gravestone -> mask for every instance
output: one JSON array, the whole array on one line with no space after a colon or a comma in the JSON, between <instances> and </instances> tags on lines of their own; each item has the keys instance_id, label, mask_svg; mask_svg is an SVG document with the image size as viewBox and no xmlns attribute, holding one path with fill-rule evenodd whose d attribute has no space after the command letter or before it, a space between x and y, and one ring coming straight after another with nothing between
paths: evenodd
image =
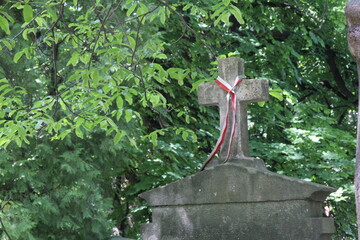
<instances>
[{"instance_id":1,"label":"gravestone","mask_svg":"<svg viewBox=\"0 0 360 240\"><path fill-rule=\"evenodd\" d=\"M219 76L230 86L237 99L237 111L235 117L223 112L233 102L227 100L227 92L223 91L213 83L205 83L199 87L199 103L205 105L219 105L222 130L227 116L230 124L235 121L241 125L237 125L233 141L230 140L232 130L227 128L226 140L221 147L218 159L203 171L167 185L151 190L140 195L148 202L152 209L152 222L142 226L142 239L147 240L254 240L267 240L271 239L282 240L296 240L331 239L331 235L334 231L333 219L323 216L322 204L328 195L335 190L329 187L307 182L270 172L266 169L262 160L249 157L249 149L248 145L246 107L247 103L255 101L265 101L268 97L268 82L263 79L245 79L235 88L233 80L243 77L244 71L243 59L237 58L219 59ZM230 148L230 159L224 164ZM231 141L233 146L228 146Z\"/></svg>"}]
</instances>

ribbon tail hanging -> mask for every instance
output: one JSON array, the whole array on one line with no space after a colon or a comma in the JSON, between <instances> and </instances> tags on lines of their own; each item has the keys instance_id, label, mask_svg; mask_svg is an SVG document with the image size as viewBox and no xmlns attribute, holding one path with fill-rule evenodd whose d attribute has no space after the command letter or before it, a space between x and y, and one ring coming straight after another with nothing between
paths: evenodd
<instances>
[{"instance_id":1,"label":"ribbon tail hanging","mask_svg":"<svg viewBox=\"0 0 360 240\"><path fill-rule=\"evenodd\" d=\"M228 105L226 113L225 122L222 128L221 133L217 142L215 146L207 160L205 161L200 170L201 171L203 171L205 168L210 162L219 150L223 143L225 138L226 133L228 128L229 114L229 107ZM231 98L230 97L230 94L227 94L227 99Z\"/></svg>"}]
</instances>

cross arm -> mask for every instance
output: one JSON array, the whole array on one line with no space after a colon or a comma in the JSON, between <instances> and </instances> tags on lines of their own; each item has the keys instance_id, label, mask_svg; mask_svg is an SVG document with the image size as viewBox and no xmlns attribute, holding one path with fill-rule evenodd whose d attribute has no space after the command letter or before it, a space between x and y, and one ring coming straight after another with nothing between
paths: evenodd
<instances>
[{"instance_id":1,"label":"cross arm","mask_svg":"<svg viewBox=\"0 0 360 240\"><path fill-rule=\"evenodd\" d=\"M254 102L267 101L269 98L269 85L268 80L264 79L244 79L239 85L236 90L235 90L238 101L245 102Z\"/></svg>"},{"instance_id":2,"label":"cross arm","mask_svg":"<svg viewBox=\"0 0 360 240\"><path fill-rule=\"evenodd\" d=\"M268 80L264 79L244 79L239 85L235 91L236 91L238 101L245 102L254 102L267 101L269 98L269 85ZM220 88L215 82L207 82L200 85L198 89L198 100L200 105L209 106L214 106L219 104L219 100Z\"/></svg>"},{"instance_id":3,"label":"cross arm","mask_svg":"<svg viewBox=\"0 0 360 240\"><path fill-rule=\"evenodd\" d=\"M200 85L199 84L198 93L198 100L200 105L209 106L213 106L218 105L219 101L219 91L218 87L215 82L207 82Z\"/></svg>"}]
</instances>

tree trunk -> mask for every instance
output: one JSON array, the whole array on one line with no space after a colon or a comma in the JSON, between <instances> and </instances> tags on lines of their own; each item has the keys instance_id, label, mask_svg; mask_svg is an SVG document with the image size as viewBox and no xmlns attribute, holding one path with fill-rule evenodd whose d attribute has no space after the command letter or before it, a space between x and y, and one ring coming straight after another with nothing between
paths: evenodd
<instances>
[{"instance_id":1,"label":"tree trunk","mask_svg":"<svg viewBox=\"0 0 360 240\"><path fill-rule=\"evenodd\" d=\"M358 101L358 113L357 132L357 138L356 157L355 177L354 179L355 189L356 209L357 220L358 230L358 240L360 240L360 227L359 229L360 223L360 110L360 101ZM358 99L360 99L360 63L358 60L357 62L358 72L359 84L358 91L359 89Z\"/></svg>"},{"instance_id":2,"label":"tree trunk","mask_svg":"<svg viewBox=\"0 0 360 240\"><path fill-rule=\"evenodd\" d=\"M358 71L359 85L359 93L358 95L360 100L360 0L349 0L346 6L345 11L347 23L349 27L348 36L349 49L354 58L356 59ZM356 158L355 177L354 181L355 187L356 211L357 215L358 235L358 239L360 240L360 227L359 229L360 223L360 102L359 100L358 111L357 136Z\"/></svg>"}]
</instances>

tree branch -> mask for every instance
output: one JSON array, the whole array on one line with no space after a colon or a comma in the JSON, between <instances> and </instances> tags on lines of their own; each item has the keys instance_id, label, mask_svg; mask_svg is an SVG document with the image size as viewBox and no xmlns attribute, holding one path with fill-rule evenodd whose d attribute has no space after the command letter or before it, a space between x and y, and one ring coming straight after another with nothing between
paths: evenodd
<instances>
[{"instance_id":1,"label":"tree branch","mask_svg":"<svg viewBox=\"0 0 360 240\"><path fill-rule=\"evenodd\" d=\"M134 68L133 64L134 66L134 60L137 49L139 44L138 43L140 34L140 30L142 25L142 21L144 17L143 17L139 20L138 18L138 25L136 33L135 45L133 51L131 58L131 65L134 69L136 72L136 65Z\"/></svg>"},{"instance_id":2,"label":"tree branch","mask_svg":"<svg viewBox=\"0 0 360 240\"><path fill-rule=\"evenodd\" d=\"M0 223L4 232L7 236L9 240L13 240L12 239L6 229L1 217L0 218Z\"/></svg>"},{"instance_id":3,"label":"tree branch","mask_svg":"<svg viewBox=\"0 0 360 240\"><path fill-rule=\"evenodd\" d=\"M59 97L65 105L67 108L71 113L72 114L77 117L82 118L88 121L93 122L95 121L93 120L88 118L77 113L72 110L70 105L65 101L61 95Z\"/></svg>"},{"instance_id":4,"label":"tree branch","mask_svg":"<svg viewBox=\"0 0 360 240\"><path fill-rule=\"evenodd\" d=\"M19 33L17 33L13 38L12 37L10 41L13 41L17 39L31 24L37 17L45 11L45 9L41 9L29 22L29 23L24 26ZM4 48L6 47L7 49L6 45L1 46ZM9 49L8 49L9 51L11 50Z\"/></svg>"},{"instance_id":5,"label":"tree branch","mask_svg":"<svg viewBox=\"0 0 360 240\"><path fill-rule=\"evenodd\" d=\"M350 99L354 97L354 95L348 89L346 86L345 82L341 75L339 68L337 66L335 61L336 57L336 52L327 45L326 48L326 56L327 56L326 60L330 68L330 70L336 83L337 87L341 93L343 96L344 94L345 99Z\"/></svg>"},{"instance_id":6,"label":"tree branch","mask_svg":"<svg viewBox=\"0 0 360 240\"><path fill-rule=\"evenodd\" d=\"M345 100L347 100L346 96L339 91L339 89L331 85L329 81L325 80L327 81L324 81L320 82L320 85L330 90L339 97Z\"/></svg>"},{"instance_id":7,"label":"tree branch","mask_svg":"<svg viewBox=\"0 0 360 240\"><path fill-rule=\"evenodd\" d=\"M63 14L64 8L64 0L62 0L59 5L60 5L60 8L58 13L57 18L53 25L42 35L45 36L51 31L53 31L54 28L57 27L57 26L61 19ZM36 42L37 44L44 38L39 38Z\"/></svg>"},{"instance_id":8,"label":"tree branch","mask_svg":"<svg viewBox=\"0 0 360 240\"><path fill-rule=\"evenodd\" d=\"M196 38L202 42L207 49L211 52L213 56L217 56L216 55L210 46L196 33L194 29L190 27L182 15L175 10L169 5L167 3L160 0L156 0L163 5L172 12L179 17L182 22L184 27L194 34Z\"/></svg>"},{"instance_id":9,"label":"tree branch","mask_svg":"<svg viewBox=\"0 0 360 240\"><path fill-rule=\"evenodd\" d=\"M137 16L135 17L133 17L124 21L125 22L129 22L133 20L138 19L141 17L142 17L142 19L146 16L153 12L161 6L161 3L159 3L156 7L145 13Z\"/></svg>"},{"instance_id":10,"label":"tree branch","mask_svg":"<svg viewBox=\"0 0 360 240\"><path fill-rule=\"evenodd\" d=\"M108 20L120 6L122 2L122 0L120 0L116 6L114 8L110 7L108 11L103 20L101 20L101 26L95 39L93 42L94 45L92 49L91 50L91 54L90 59L88 64L88 68L90 71L91 66L91 62L94 56L95 51L97 43L98 43L101 33L105 28L105 24L106 24ZM89 90L90 88L90 81L89 83Z\"/></svg>"}]
</instances>

